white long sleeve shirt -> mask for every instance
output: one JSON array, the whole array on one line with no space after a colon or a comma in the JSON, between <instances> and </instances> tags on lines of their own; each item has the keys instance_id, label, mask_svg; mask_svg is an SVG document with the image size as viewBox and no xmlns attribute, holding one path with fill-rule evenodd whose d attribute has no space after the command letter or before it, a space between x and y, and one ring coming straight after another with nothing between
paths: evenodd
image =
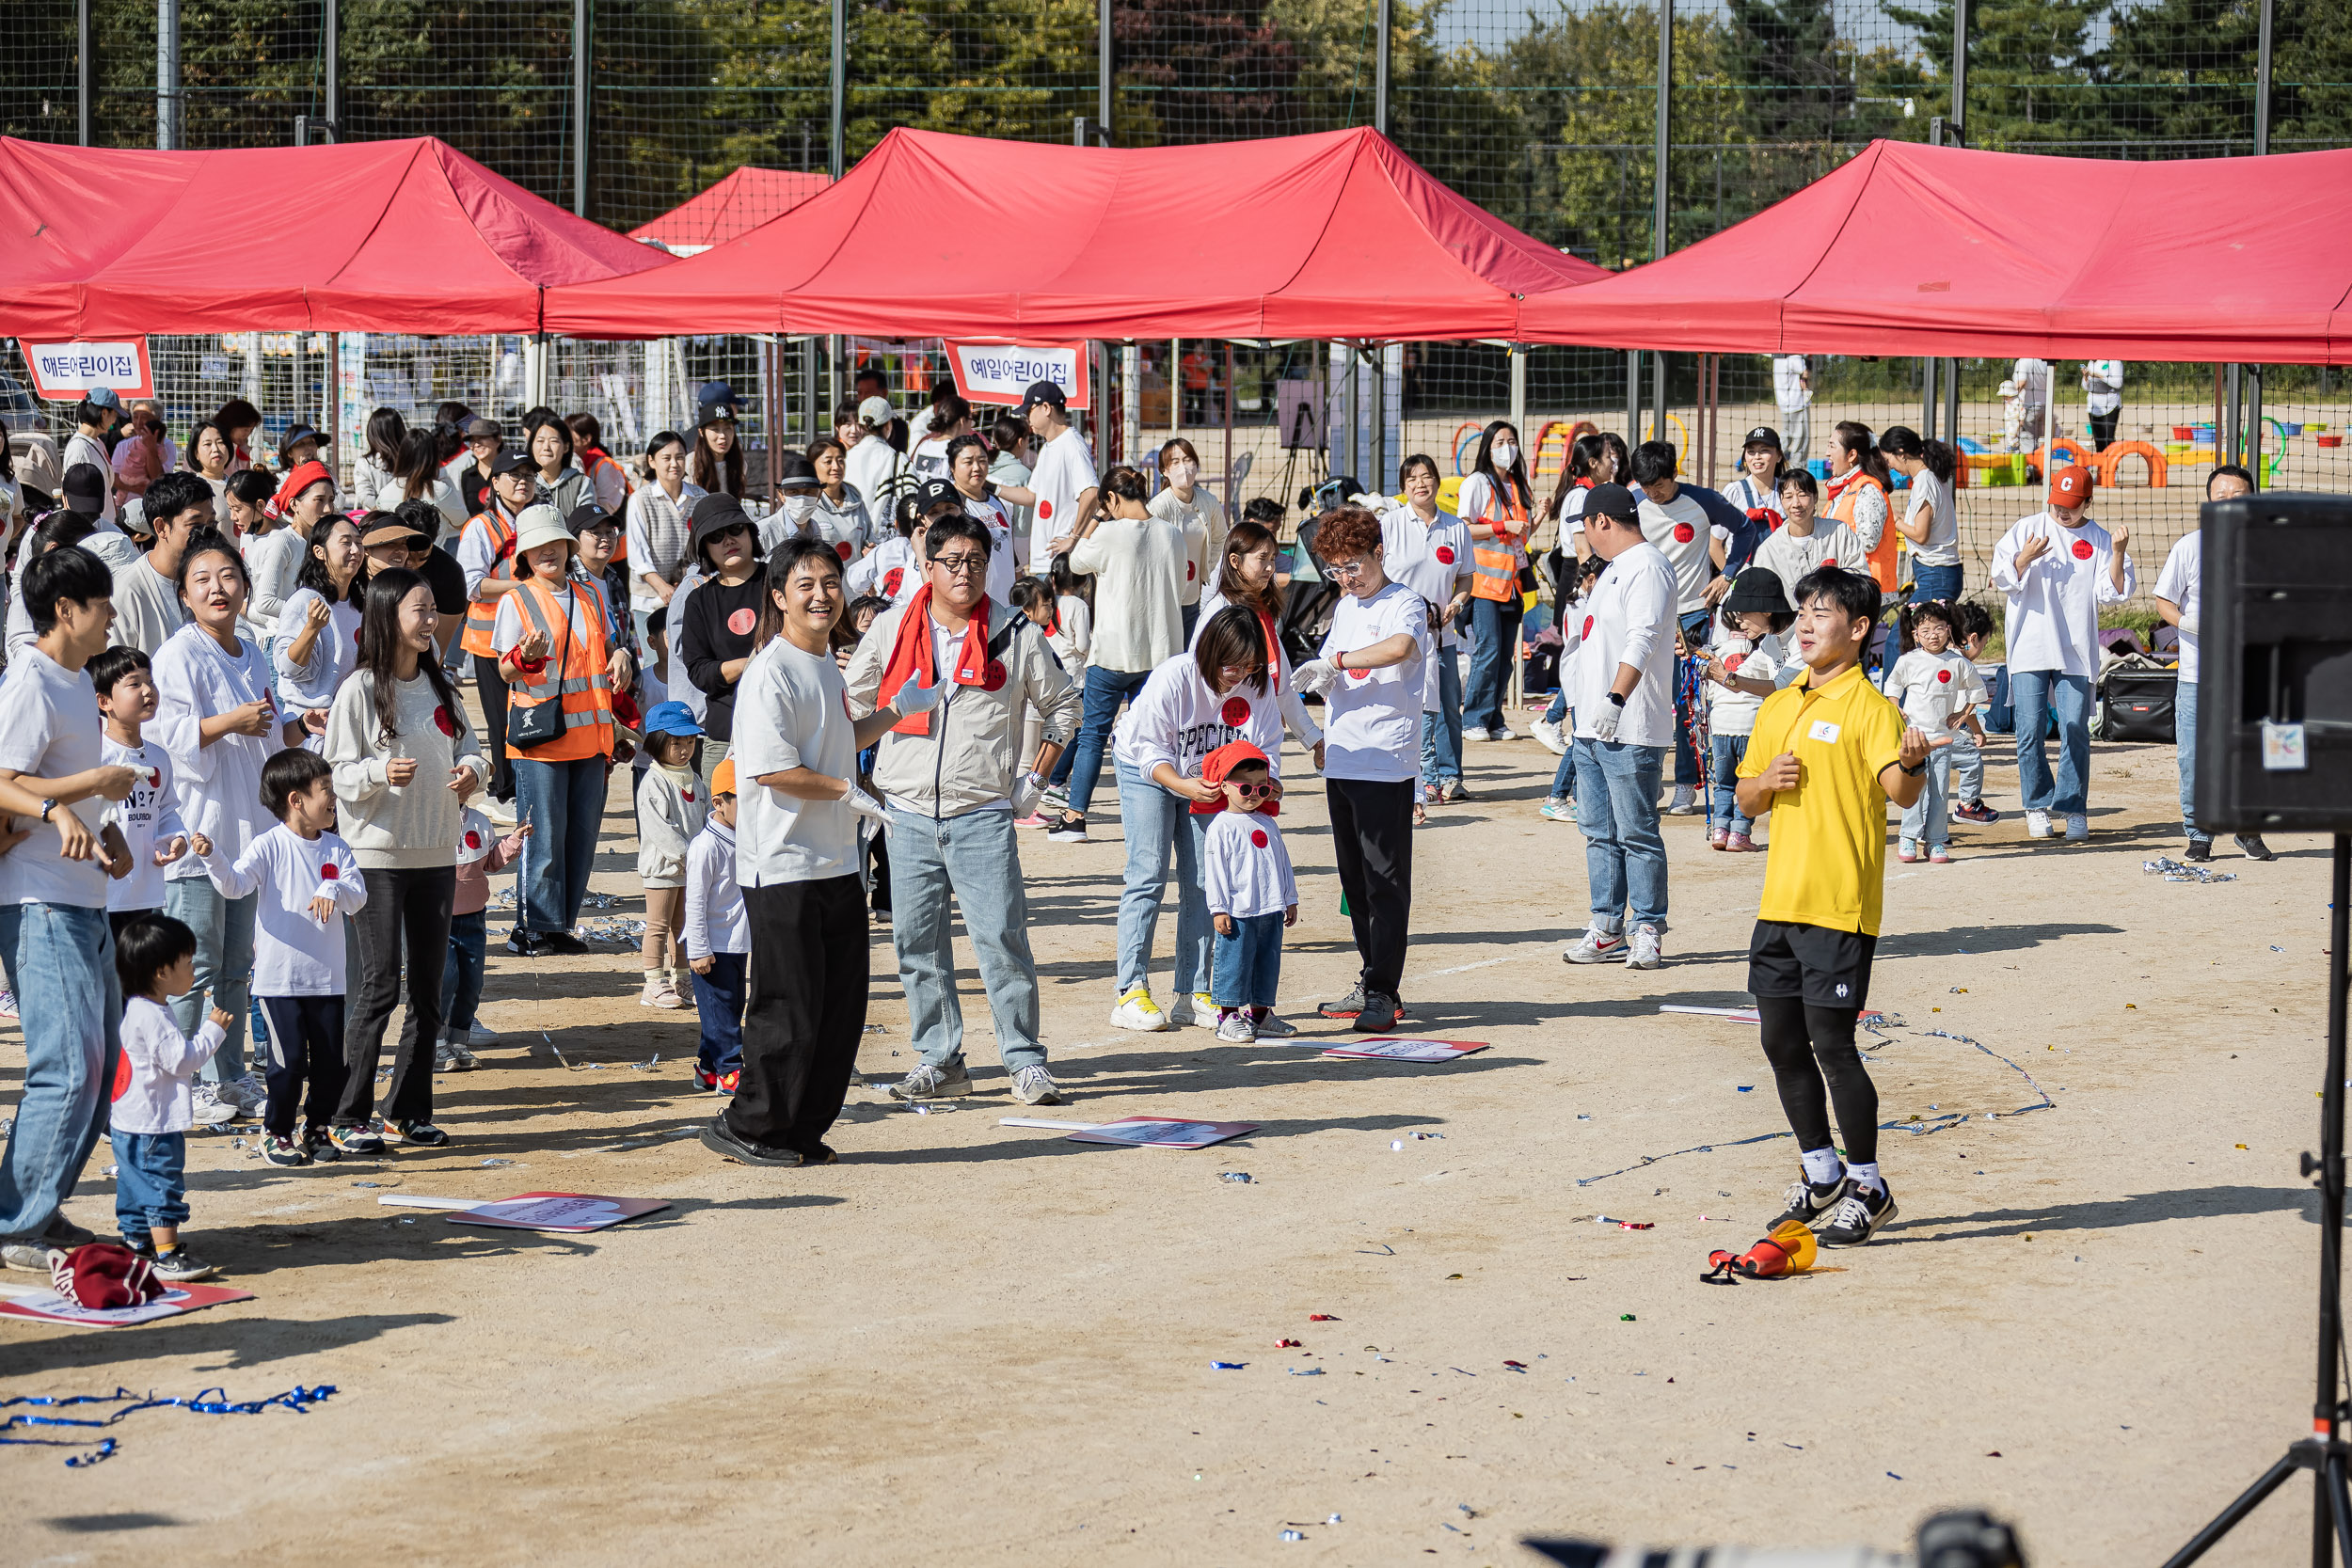
<instances>
[{"instance_id":1,"label":"white long sleeve shirt","mask_svg":"<svg viewBox=\"0 0 2352 1568\"><path fill-rule=\"evenodd\" d=\"M715 954L749 954L750 935L746 907L736 877L737 850L735 831L714 816L707 818L687 849L685 883L686 896L680 941L690 960Z\"/></svg>"},{"instance_id":2,"label":"white long sleeve shirt","mask_svg":"<svg viewBox=\"0 0 2352 1568\"><path fill-rule=\"evenodd\" d=\"M1673 688L1677 587L1675 570L1662 553L1646 542L1631 546L1614 559L1593 583L1579 629L1582 642L1573 665L1572 700L1578 738L1597 738L1594 722L1606 707L1620 666L1632 665L1643 676L1627 698L1615 736L1619 743L1661 748L1673 744L1674 709Z\"/></svg>"},{"instance_id":3,"label":"white long sleeve shirt","mask_svg":"<svg viewBox=\"0 0 2352 1568\"><path fill-rule=\"evenodd\" d=\"M164 869L154 863L154 848L186 833L173 797L171 760L162 747L147 739L137 749L122 745L109 736L103 742L102 764L133 768L139 774L124 800L112 804L106 814L122 832L132 864L128 877L107 882L107 907L111 912L162 910L166 899Z\"/></svg>"},{"instance_id":4,"label":"white long sleeve shirt","mask_svg":"<svg viewBox=\"0 0 2352 1568\"><path fill-rule=\"evenodd\" d=\"M1281 831L1274 818L1260 813L1240 813L1229 808L1214 816L1206 832L1203 871L1207 906L1211 915L1226 914L1237 919L1281 913L1298 903L1296 885Z\"/></svg>"},{"instance_id":5,"label":"white long sleeve shirt","mask_svg":"<svg viewBox=\"0 0 2352 1568\"><path fill-rule=\"evenodd\" d=\"M219 717L254 701L269 701L276 713L269 665L257 640L243 638L238 655L227 653L200 626L191 623L173 635L154 657L152 673L159 698L157 714L143 732L169 754L174 802L188 832L212 838L220 853L234 861L276 823L260 800L262 767L281 747L275 721L265 736L222 735L209 746L201 743L200 721ZM194 857L185 857L167 871L167 881L203 876L206 868Z\"/></svg>"},{"instance_id":6,"label":"white long sleeve shirt","mask_svg":"<svg viewBox=\"0 0 2352 1568\"><path fill-rule=\"evenodd\" d=\"M118 1072L108 1120L113 1131L147 1136L187 1132L194 1126L192 1084L197 1071L225 1042L225 1031L208 1017L193 1041L183 1035L167 1006L148 997L133 997L128 1001L120 1025L121 1070Z\"/></svg>"},{"instance_id":7,"label":"white long sleeve shirt","mask_svg":"<svg viewBox=\"0 0 2352 1568\"><path fill-rule=\"evenodd\" d=\"M685 884L689 847L697 834L708 812L708 799L703 784L691 770L658 765L647 768L638 786L640 850L637 868L642 884L650 889L675 888Z\"/></svg>"},{"instance_id":8,"label":"white long sleeve shirt","mask_svg":"<svg viewBox=\"0 0 2352 1568\"><path fill-rule=\"evenodd\" d=\"M2007 597L2006 640L2008 668L2013 673L2053 673L2088 678L2098 672L2098 611L2100 605L2124 602L2137 593L2137 570L2126 552L2120 593L2109 577L2113 544L2106 531L2085 518L2076 529L2062 528L2046 510L2015 522L1995 546L1989 581ZM2051 546L2021 572L2016 560L2027 539L2049 538Z\"/></svg>"},{"instance_id":9,"label":"white long sleeve shirt","mask_svg":"<svg viewBox=\"0 0 2352 1568\"><path fill-rule=\"evenodd\" d=\"M1219 696L1200 677L1194 656L1186 653L1167 659L1155 668L1113 729L1112 755L1149 780L1157 765L1167 763L1182 777L1198 778L1207 754L1227 744L1244 740L1265 752L1273 776L1280 777L1283 721L1279 695L1246 683Z\"/></svg>"},{"instance_id":10,"label":"white long sleeve shirt","mask_svg":"<svg viewBox=\"0 0 2352 1568\"><path fill-rule=\"evenodd\" d=\"M344 919L366 905L365 877L349 845L331 832L307 840L281 823L257 837L245 852L230 862L216 840L200 864L223 897L235 899L258 893L251 993L262 998L346 995ZM335 908L325 923L312 914L309 905L321 895L332 898Z\"/></svg>"}]
</instances>

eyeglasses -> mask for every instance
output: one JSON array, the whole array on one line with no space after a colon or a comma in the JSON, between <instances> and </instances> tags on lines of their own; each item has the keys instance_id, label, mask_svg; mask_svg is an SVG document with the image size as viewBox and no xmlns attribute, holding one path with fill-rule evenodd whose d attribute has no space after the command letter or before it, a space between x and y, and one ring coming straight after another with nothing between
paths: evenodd
<instances>
[{"instance_id":1,"label":"eyeglasses","mask_svg":"<svg viewBox=\"0 0 2352 1568\"><path fill-rule=\"evenodd\" d=\"M932 558L932 564L958 576L976 577L984 575L987 565L987 556L976 553L968 553Z\"/></svg>"},{"instance_id":2,"label":"eyeglasses","mask_svg":"<svg viewBox=\"0 0 2352 1568\"><path fill-rule=\"evenodd\" d=\"M1342 580L1353 580L1374 569L1371 562L1360 560L1335 562L1331 567L1333 576Z\"/></svg>"}]
</instances>

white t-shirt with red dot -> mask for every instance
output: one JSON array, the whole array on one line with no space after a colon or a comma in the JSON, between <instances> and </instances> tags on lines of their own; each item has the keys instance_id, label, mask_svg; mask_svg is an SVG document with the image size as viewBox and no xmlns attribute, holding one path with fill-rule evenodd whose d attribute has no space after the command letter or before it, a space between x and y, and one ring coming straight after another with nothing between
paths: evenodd
<instances>
[{"instance_id":1,"label":"white t-shirt with red dot","mask_svg":"<svg viewBox=\"0 0 2352 1568\"><path fill-rule=\"evenodd\" d=\"M1207 905L1211 915L1225 914L1237 919L1281 913L1298 902L1295 877L1281 832L1274 817L1259 813L1242 813L1228 809L1213 816L1206 833L1203 874Z\"/></svg>"}]
</instances>

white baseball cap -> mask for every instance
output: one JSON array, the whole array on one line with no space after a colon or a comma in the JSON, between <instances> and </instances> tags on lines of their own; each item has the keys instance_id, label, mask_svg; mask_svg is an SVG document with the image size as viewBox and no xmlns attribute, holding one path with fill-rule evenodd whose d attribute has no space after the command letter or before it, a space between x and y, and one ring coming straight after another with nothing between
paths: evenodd
<instances>
[{"instance_id":1,"label":"white baseball cap","mask_svg":"<svg viewBox=\"0 0 2352 1568\"><path fill-rule=\"evenodd\" d=\"M869 426L879 426L889 422L894 417L892 406L884 397L873 396L866 399L857 406L860 421Z\"/></svg>"}]
</instances>

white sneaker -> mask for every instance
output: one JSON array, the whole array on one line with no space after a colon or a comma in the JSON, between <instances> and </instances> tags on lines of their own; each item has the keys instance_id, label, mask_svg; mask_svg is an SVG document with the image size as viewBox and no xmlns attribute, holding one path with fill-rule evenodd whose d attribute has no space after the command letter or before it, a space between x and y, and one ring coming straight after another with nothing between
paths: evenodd
<instances>
[{"instance_id":1,"label":"white sneaker","mask_svg":"<svg viewBox=\"0 0 2352 1568\"><path fill-rule=\"evenodd\" d=\"M2051 821L2049 812L2042 810L2028 810L2026 815L2027 837L2034 839L2048 839L2051 835Z\"/></svg>"},{"instance_id":2,"label":"white sneaker","mask_svg":"<svg viewBox=\"0 0 2352 1568\"><path fill-rule=\"evenodd\" d=\"M1146 987L1139 986L1123 994L1109 1014L1112 1026L1145 1032L1157 1032L1170 1027L1170 1019L1152 1000Z\"/></svg>"},{"instance_id":3,"label":"white sneaker","mask_svg":"<svg viewBox=\"0 0 2352 1568\"><path fill-rule=\"evenodd\" d=\"M1013 1096L1021 1103L1026 1105L1058 1105L1068 1103L1047 1069L1041 1066L1029 1066L1016 1070L1012 1075Z\"/></svg>"},{"instance_id":4,"label":"white sneaker","mask_svg":"<svg viewBox=\"0 0 2352 1568\"><path fill-rule=\"evenodd\" d=\"M1247 1008L1233 1010L1216 1024L1216 1039L1231 1043L1249 1043L1255 1041L1256 1032L1251 1015Z\"/></svg>"},{"instance_id":5,"label":"white sneaker","mask_svg":"<svg viewBox=\"0 0 2352 1568\"><path fill-rule=\"evenodd\" d=\"M477 1021L469 1031L469 1043L475 1046L492 1045L498 1043L501 1037L499 1034Z\"/></svg>"},{"instance_id":6,"label":"white sneaker","mask_svg":"<svg viewBox=\"0 0 2352 1568\"><path fill-rule=\"evenodd\" d=\"M1653 970L1662 967L1662 935L1655 926L1645 923L1634 927L1631 933L1627 967L1635 970Z\"/></svg>"},{"instance_id":7,"label":"white sneaker","mask_svg":"<svg viewBox=\"0 0 2352 1568\"><path fill-rule=\"evenodd\" d=\"M1669 815L1685 816L1696 814L1699 808L1694 785L1679 784L1676 786L1672 802L1668 809Z\"/></svg>"},{"instance_id":8,"label":"white sneaker","mask_svg":"<svg viewBox=\"0 0 2352 1568\"><path fill-rule=\"evenodd\" d=\"M266 1106L267 1091L265 1081L258 1072L248 1071L232 1084L222 1085L222 1098L233 1103L242 1111L249 1114L258 1112Z\"/></svg>"},{"instance_id":9,"label":"white sneaker","mask_svg":"<svg viewBox=\"0 0 2352 1568\"><path fill-rule=\"evenodd\" d=\"M1217 1027L1221 1010L1209 992L1198 992L1179 995L1166 1015L1170 1027L1198 1026L1213 1029Z\"/></svg>"},{"instance_id":10,"label":"white sneaker","mask_svg":"<svg viewBox=\"0 0 2352 1568\"><path fill-rule=\"evenodd\" d=\"M1624 960L1629 953L1629 945L1623 934L1602 931L1596 927L1589 927L1579 941L1564 950L1562 957L1565 962L1584 965Z\"/></svg>"},{"instance_id":11,"label":"white sneaker","mask_svg":"<svg viewBox=\"0 0 2352 1568\"><path fill-rule=\"evenodd\" d=\"M193 1088L193 1117L198 1126L217 1127L236 1119L239 1114L237 1107L224 1100L210 1082L199 1082Z\"/></svg>"},{"instance_id":12,"label":"white sneaker","mask_svg":"<svg viewBox=\"0 0 2352 1568\"><path fill-rule=\"evenodd\" d=\"M684 1007L684 1002L667 981L661 971L644 971L644 980L638 1003L643 1006L673 1010Z\"/></svg>"},{"instance_id":13,"label":"white sneaker","mask_svg":"<svg viewBox=\"0 0 2352 1568\"><path fill-rule=\"evenodd\" d=\"M1485 743L1493 741L1499 738L1498 734L1483 727L1466 726L1463 732L1463 741Z\"/></svg>"},{"instance_id":14,"label":"white sneaker","mask_svg":"<svg viewBox=\"0 0 2352 1568\"><path fill-rule=\"evenodd\" d=\"M1554 754L1565 754L1567 747L1559 726L1546 719L1540 718L1532 723L1531 730L1536 739Z\"/></svg>"},{"instance_id":15,"label":"white sneaker","mask_svg":"<svg viewBox=\"0 0 2352 1568\"><path fill-rule=\"evenodd\" d=\"M517 818L516 809L512 802L499 800L495 799L487 799L481 808L490 820L500 825L509 827L516 825Z\"/></svg>"},{"instance_id":16,"label":"white sneaker","mask_svg":"<svg viewBox=\"0 0 2352 1568\"><path fill-rule=\"evenodd\" d=\"M2089 837L2087 816L2079 813L2066 814L2064 820L2065 840L2070 843L2078 844L2087 842Z\"/></svg>"},{"instance_id":17,"label":"white sneaker","mask_svg":"<svg viewBox=\"0 0 2352 1568\"><path fill-rule=\"evenodd\" d=\"M1495 728L1489 731L1487 736L1489 740L1498 742L1515 740L1519 736L1505 724Z\"/></svg>"}]
</instances>

